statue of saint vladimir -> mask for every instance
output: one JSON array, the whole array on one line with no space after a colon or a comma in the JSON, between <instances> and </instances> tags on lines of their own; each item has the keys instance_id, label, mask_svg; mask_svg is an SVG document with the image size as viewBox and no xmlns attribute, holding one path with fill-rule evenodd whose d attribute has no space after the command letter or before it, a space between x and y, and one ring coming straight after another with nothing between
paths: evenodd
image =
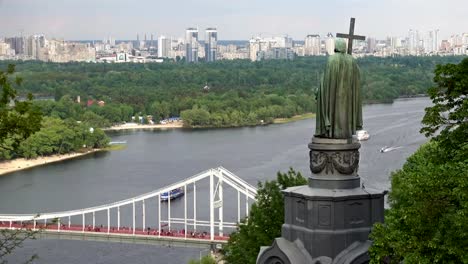
<instances>
[{"instance_id":1,"label":"statue of saint vladimir","mask_svg":"<svg viewBox=\"0 0 468 264\"><path fill-rule=\"evenodd\" d=\"M346 53L346 43L341 39L337 39L335 45L335 54L329 57L322 82L318 91L317 98L316 130L315 135L317 137L336 139L348 139L355 135L357 130L362 129L362 106L360 90L360 72L355 59L350 55Z\"/></svg>"}]
</instances>

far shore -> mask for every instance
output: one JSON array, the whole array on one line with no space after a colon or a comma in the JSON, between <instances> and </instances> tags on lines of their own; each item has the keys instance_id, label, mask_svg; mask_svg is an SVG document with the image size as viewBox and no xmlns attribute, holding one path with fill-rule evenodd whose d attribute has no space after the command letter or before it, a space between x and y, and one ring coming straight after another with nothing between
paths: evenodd
<instances>
[{"instance_id":1,"label":"far shore","mask_svg":"<svg viewBox=\"0 0 468 264\"><path fill-rule=\"evenodd\" d=\"M130 123L119 125L118 125L102 129L105 131L113 131L128 130L149 129L163 129L182 128L183 126L183 122L181 121L176 121L178 122L174 122L165 124L144 124Z\"/></svg>"},{"instance_id":2,"label":"far shore","mask_svg":"<svg viewBox=\"0 0 468 264\"><path fill-rule=\"evenodd\" d=\"M177 121L172 123L162 124L145 124L129 123L118 125L112 126L107 128L103 128L104 131L110 131L131 130L135 130L158 129L167 129L184 128L183 121ZM315 113L304 113L306 114L297 115L290 118L275 118L273 121L274 124L278 124L287 123L300 120L307 119L315 117ZM218 128L216 127L203 127L206 128Z\"/></svg>"},{"instance_id":3,"label":"far shore","mask_svg":"<svg viewBox=\"0 0 468 264\"><path fill-rule=\"evenodd\" d=\"M290 118L278 118L274 119L273 123L276 124L280 124L292 122L307 119L313 118L317 115L314 113L304 113L306 114L296 115Z\"/></svg>"},{"instance_id":4,"label":"far shore","mask_svg":"<svg viewBox=\"0 0 468 264\"><path fill-rule=\"evenodd\" d=\"M5 161L0 162L0 176L6 174L17 171L27 169L38 166L46 165L47 164L64 160L70 159L89 154L99 151L102 149L93 149L83 153L77 152L58 155L55 155L40 157L33 159L29 159L21 158Z\"/></svg>"}]
</instances>

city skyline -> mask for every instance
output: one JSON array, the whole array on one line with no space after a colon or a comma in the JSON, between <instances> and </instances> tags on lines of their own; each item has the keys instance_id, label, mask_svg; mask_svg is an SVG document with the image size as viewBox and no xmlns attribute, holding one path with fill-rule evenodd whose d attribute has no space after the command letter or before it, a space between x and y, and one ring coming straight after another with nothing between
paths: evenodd
<instances>
[{"instance_id":1,"label":"city skyline","mask_svg":"<svg viewBox=\"0 0 468 264\"><path fill-rule=\"evenodd\" d=\"M49 0L46 7L43 1L23 0L0 0L0 24L5 25L0 31L0 36L14 36L22 34L45 34L54 38L73 40L102 39L111 35L114 39L135 39L137 32L142 36L146 33L150 34L181 37L187 27L198 27L201 31L208 27L216 27L219 33L218 40L247 40L255 36L287 35L293 38L303 40L308 34L318 34L323 36L327 33L347 32L350 16L356 17L356 34L383 39L387 36L406 36L409 29L425 32L431 30L440 29L440 39L445 39L454 34L468 31L468 17L462 13L468 9L468 2L459 0L451 0L444 2L413 0L395 0L390 3L366 0L336 0L318 3L302 0L297 0L287 3L261 0L256 2L241 0L234 2L210 0L171 2L158 2L143 0L137 2L121 0L103 0L99 1L85 0L78 1L58 0Z\"/></svg>"}]
</instances>

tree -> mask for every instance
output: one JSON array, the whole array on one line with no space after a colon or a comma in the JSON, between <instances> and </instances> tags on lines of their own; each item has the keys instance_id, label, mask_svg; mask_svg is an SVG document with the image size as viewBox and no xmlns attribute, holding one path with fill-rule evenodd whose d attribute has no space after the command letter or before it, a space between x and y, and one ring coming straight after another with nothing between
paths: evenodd
<instances>
[{"instance_id":1,"label":"tree","mask_svg":"<svg viewBox=\"0 0 468 264\"><path fill-rule=\"evenodd\" d=\"M201 258L201 260L191 260L190 259L189 264L216 264L216 263L215 259L211 256L210 255L206 255Z\"/></svg>"},{"instance_id":2,"label":"tree","mask_svg":"<svg viewBox=\"0 0 468 264\"><path fill-rule=\"evenodd\" d=\"M17 98L17 94L14 85L20 86L22 80L16 76L14 83L10 78L14 76L15 65L8 65L6 72L0 71L0 85L2 91L0 101L0 149L15 151L21 141L27 138L32 134L40 129L42 116L39 110L32 106L32 94L28 95L27 100L20 102ZM13 252L14 249L20 246L27 239L34 238L35 232L29 229L23 230L0 230L0 263L6 263L5 257ZM37 256L32 256L28 262L32 262Z\"/></svg>"},{"instance_id":3,"label":"tree","mask_svg":"<svg viewBox=\"0 0 468 264\"><path fill-rule=\"evenodd\" d=\"M2 91L0 101L0 148L4 149L7 148L12 150L16 149L21 141L27 138L36 131L40 130L42 115L37 107L33 107L32 102L32 95L28 94L26 101L19 101L17 97L17 93L14 86L19 86L21 83L21 79L17 75L14 81L11 80L14 74L15 66L10 64L5 72L0 70L0 84ZM4 144L7 139L11 139L11 144Z\"/></svg>"},{"instance_id":4,"label":"tree","mask_svg":"<svg viewBox=\"0 0 468 264\"><path fill-rule=\"evenodd\" d=\"M431 136L440 131L430 142L424 145L408 159L403 168L392 175L392 187L389 196L390 209L386 211L384 224L375 224L370 238L374 241L370 250L371 262L410 263L468 263L468 152L467 108L468 104L468 58L457 65L449 64L436 67L434 80L438 86L429 90L434 106L426 108L426 113L422 121L425 126L420 130L427 136Z\"/></svg>"},{"instance_id":5,"label":"tree","mask_svg":"<svg viewBox=\"0 0 468 264\"><path fill-rule=\"evenodd\" d=\"M223 249L224 256L228 263L246 263L255 263L257 256L261 246L267 246L272 244L274 238L281 236L281 227L284 222L284 202L281 190L289 187L306 184L307 182L300 172L296 172L291 167L287 173L277 172L277 180L267 181L263 184L259 183L256 197L257 201L252 205L249 217L242 220L235 232L231 234L228 243Z\"/></svg>"},{"instance_id":6,"label":"tree","mask_svg":"<svg viewBox=\"0 0 468 264\"><path fill-rule=\"evenodd\" d=\"M21 229L10 230L4 229L0 230L0 264L6 264L8 263L5 259L8 255L12 253L16 248L21 247L24 241L30 239L35 239L35 235L36 235L38 231L34 231L30 229L25 229L21 228ZM35 254L25 261L25 263L34 263L32 262L39 257Z\"/></svg>"},{"instance_id":7,"label":"tree","mask_svg":"<svg viewBox=\"0 0 468 264\"><path fill-rule=\"evenodd\" d=\"M441 130L439 135L435 138L447 152L450 158L463 159L468 156L468 62L468 58L466 58L458 64L437 65L435 72L434 82L438 85L429 89L429 94L434 104L432 107L426 108L426 113L422 121L425 126L420 131L427 136L431 136L438 131Z\"/></svg>"}]
</instances>

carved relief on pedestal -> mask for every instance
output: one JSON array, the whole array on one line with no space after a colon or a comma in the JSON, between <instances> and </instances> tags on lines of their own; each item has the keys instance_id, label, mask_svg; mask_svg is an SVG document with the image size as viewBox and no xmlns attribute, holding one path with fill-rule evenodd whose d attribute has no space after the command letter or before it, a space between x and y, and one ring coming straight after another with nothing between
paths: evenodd
<instances>
[{"instance_id":1,"label":"carved relief on pedestal","mask_svg":"<svg viewBox=\"0 0 468 264\"><path fill-rule=\"evenodd\" d=\"M278 257L270 257L266 262L266 264L284 264L283 260L282 260Z\"/></svg>"},{"instance_id":2,"label":"carved relief on pedestal","mask_svg":"<svg viewBox=\"0 0 468 264\"><path fill-rule=\"evenodd\" d=\"M318 174L322 172L322 171L326 174L333 174L337 173L341 174L350 175L357 172L359 163L359 155L360 155L358 150L344 151L319 151L311 149L309 154L310 156L310 168L313 174Z\"/></svg>"}]
</instances>

